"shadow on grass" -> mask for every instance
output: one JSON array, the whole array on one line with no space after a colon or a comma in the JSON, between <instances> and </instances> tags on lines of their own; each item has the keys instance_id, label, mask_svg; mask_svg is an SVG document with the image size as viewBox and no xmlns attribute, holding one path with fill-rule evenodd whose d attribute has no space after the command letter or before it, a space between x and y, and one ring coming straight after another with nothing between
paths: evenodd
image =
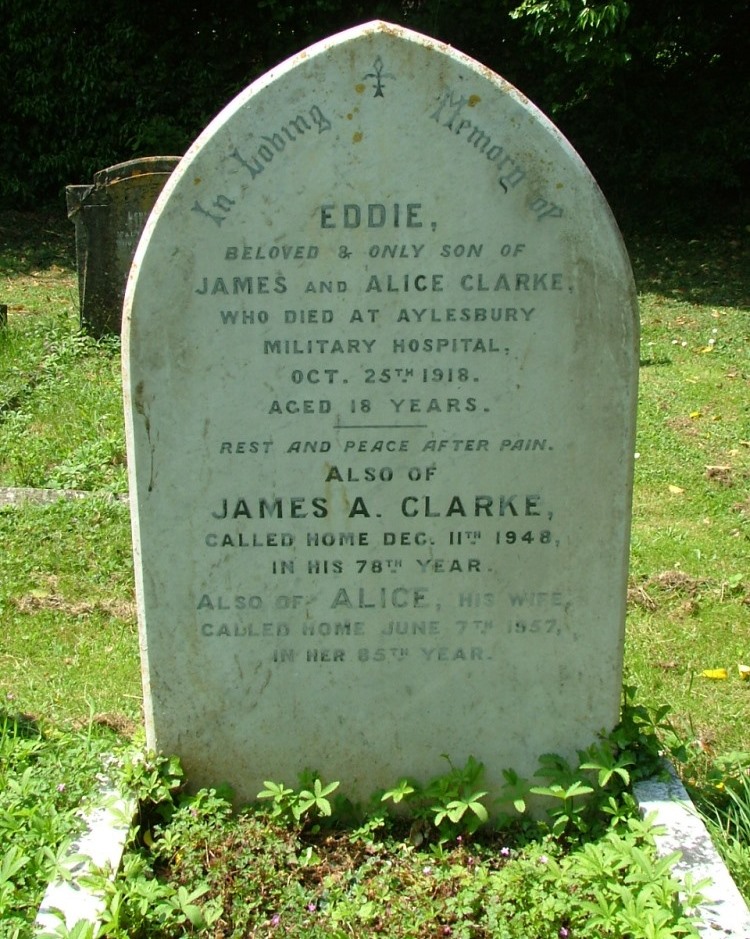
<instances>
[{"instance_id":1,"label":"shadow on grass","mask_svg":"<svg viewBox=\"0 0 750 939\"><path fill-rule=\"evenodd\" d=\"M74 226L67 218L64 210L51 209L35 212L0 211L0 275L26 275L55 266L75 270L75 243Z\"/></svg>"},{"instance_id":2,"label":"shadow on grass","mask_svg":"<svg viewBox=\"0 0 750 939\"><path fill-rule=\"evenodd\" d=\"M750 308L750 231L739 228L724 227L707 231L697 238L682 238L654 233L628 235L625 239L630 255L639 292L652 293L673 299L719 307Z\"/></svg>"},{"instance_id":3,"label":"shadow on grass","mask_svg":"<svg viewBox=\"0 0 750 939\"><path fill-rule=\"evenodd\" d=\"M0 736L27 739L35 739L41 737L42 732L37 720L33 715L21 713L13 713L4 707L0 707Z\"/></svg>"},{"instance_id":4,"label":"shadow on grass","mask_svg":"<svg viewBox=\"0 0 750 939\"><path fill-rule=\"evenodd\" d=\"M724 307L750 307L750 227L707 227L697 238L643 230L633 231L625 236L639 291L692 302ZM75 242L74 229L62 206L34 212L0 211L0 275L22 275L56 266L75 270Z\"/></svg>"}]
</instances>

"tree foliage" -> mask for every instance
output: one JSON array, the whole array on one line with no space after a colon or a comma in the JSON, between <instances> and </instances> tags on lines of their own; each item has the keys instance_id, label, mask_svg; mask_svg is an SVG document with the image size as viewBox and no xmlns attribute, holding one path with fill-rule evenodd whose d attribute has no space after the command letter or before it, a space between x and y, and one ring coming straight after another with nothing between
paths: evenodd
<instances>
[{"instance_id":1,"label":"tree foliage","mask_svg":"<svg viewBox=\"0 0 750 939\"><path fill-rule=\"evenodd\" d=\"M750 173L750 135L746 118L750 101L750 88L746 38L750 33L750 4L745 0L691 0L690 5L681 0L526 0L511 15L526 22L526 41L547 50L551 63L538 98L586 158L616 204L658 206L660 210L694 207L700 215L717 195L739 202Z\"/></svg>"},{"instance_id":2,"label":"tree foliage","mask_svg":"<svg viewBox=\"0 0 750 939\"><path fill-rule=\"evenodd\" d=\"M526 18L532 36L547 43L549 47L569 62L577 62L595 57L599 66L613 66L621 64L628 60L627 54L613 38L624 25L630 12L630 4L625 0L591 3L586 0L524 0L509 15L514 19Z\"/></svg>"},{"instance_id":3,"label":"tree foliage","mask_svg":"<svg viewBox=\"0 0 750 939\"><path fill-rule=\"evenodd\" d=\"M0 0L0 83L7 90L0 120L4 156L0 165L0 204L17 205L58 196L65 184L89 181L94 171L134 156L181 153L230 98L265 70L314 41L360 22L380 18L403 24L451 44L498 71L544 109L573 141L615 205L688 203L719 192L736 198L750 167L750 132L746 118L750 101L746 39L750 31L750 0L592 0L474 0L387 0L373 4L335 0L257 0L256 4L238 0L108 0L107 4L80 0Z\"/></svg>"}]
</instances>

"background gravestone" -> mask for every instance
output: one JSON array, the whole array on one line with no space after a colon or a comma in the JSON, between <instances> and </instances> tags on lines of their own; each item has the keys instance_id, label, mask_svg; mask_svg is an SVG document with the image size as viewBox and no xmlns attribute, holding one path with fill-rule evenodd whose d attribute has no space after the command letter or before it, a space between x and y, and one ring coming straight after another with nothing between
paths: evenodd
<instances>
[{"instance_id":1,"label":"background gravestone","mask_svg":"<svg viewBox=\"0 0 750 939\"><path fill-rule=\"evenodd\" d=\"M81 325L96 338L109 334L120 334L125 285L136 248L148 216L167 180L179 161L180 157L147 157L118 164L95 173L93 186L67 186L66 191L68 214L75 224Z\"/></svg>"},{"instance_id":2,"label":"background gravestone","mask_svg":"<svg viewBox=\"0 0 750 939\"><path fill-rule=\"evenodd\" d=\"M504 767L530 774L545 751L570 756L617 720L620 693L637 375L637 319L630 265L607 206L585 166L547 119L505 81L453 49L395 26L373 22L315 45L252 85L222 112L190 149L150 218L130 275L124 330L125 388L137 583L149 743L181 756L195 785L230 781L240 799L253 799L266 779L292 781L307 766L362 798L406 774L425 779L472 755L486 763L488 786L499 792Z\"/></svg>"}]
</instances>

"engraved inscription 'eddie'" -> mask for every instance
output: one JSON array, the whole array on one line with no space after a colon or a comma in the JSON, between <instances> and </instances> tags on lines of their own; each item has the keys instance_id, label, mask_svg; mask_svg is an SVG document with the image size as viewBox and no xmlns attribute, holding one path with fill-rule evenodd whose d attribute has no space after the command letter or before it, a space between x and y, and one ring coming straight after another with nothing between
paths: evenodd
<instances>
[{"instance_id":1,"label":"engraved inscription 'eddie'","mask_svg":"<svg viewBox=\"0 0 750 939\"><path fill-rule=\"evenodd\" d=\"M131 272L124 325L124 379L148 744L180 755L195 786L231 782L239 800L253 799L267 778L292 780L309 765L359 799L405 775L425 778L443 771L442 754L485 761L487 788L500 789L504 768L530 773L544 751L573 755L618 715L636 394L637 320L630 268L617 229L589 171L546 118L505 82L453 49L389 24L372 23L326 40L270 72L229 104L193 145L172 177L147 225Z\"/></svg>"}]
</instances>

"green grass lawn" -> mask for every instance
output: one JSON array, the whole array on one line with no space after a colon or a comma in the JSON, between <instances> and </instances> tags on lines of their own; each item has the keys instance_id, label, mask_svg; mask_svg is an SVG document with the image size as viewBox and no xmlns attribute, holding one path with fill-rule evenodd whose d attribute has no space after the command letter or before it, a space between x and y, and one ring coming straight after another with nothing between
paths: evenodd
<instances>
[{"instance_id":1,"label":"green grass lawn","mask_svg":"<svg viewBox=\"0 0 750 939\"><path fill-rule=\"evenodd\" d=\"M710 753L732 749L750 749L750 684L739 677L738 665L750 665L750 338L750 270L747 233L723 231L704 241L662 242L658 239L635 240L631 247L640 293L642 335L640 389L631 558L631 584L625 664L647 701L670 703L679 729ZM703 671L727 668L727 680L704 678Z\"/></svg>"},{"instance_id":2,"label":"green grass lawn","mask_svg":"<svg viewBox=\"0 0 750 939\"><path fill-rule=\"evenodd\" d=\"M750 757L731 756L750 747L750 683L742 669L750 660L750 232L726 228L689 241L653 235L627 238L639 287L642 327L641 376L625 665L628 682L639 687L639 700L651 707L669 704L671 729L663 731L665 744L680 743L681 772L705 804L722 801L733 779L744 781ZM126 487L118 341L95 342L79 333L72 225L63 218L0 213L0 302L9 305L8 327L0 330L0 487L68 488L90 492L90 497L44 505L0 506L0 711L12 722L18 713L60 733L103 725L126 737L140 734L141 696L128 507L119 499ZM269 830L214 831L224 810L212 803L211 812L194 806L177 815L183 855L197 869L196 842L222 855L225 875L241 880L243 867L229 869L227 838L266 845L262 850L283 855L298 873L307 863L311 869L280 895L270 868L268 883L255 885L269 903L254 935L337 935L329 920L316 919L323 878L329 895L341 896L341 912L359 898L349 913L366 933L375 932L381 903L401 909L393 878L412 884L413 894L429 898L398 915L404 931L383 934L432 936L429 910L454 908L445 936L505 934L458 931L457 897L471 906L466 872L485 849L478 845L473 855L457 841L439 864L414 853L407 841L384 850L369 835L323 845L298 832L291 847L280 834L268 847ZM359 868L348 870L362 891L345 890L326 853L325 876L312 860L323 849L352 859L352 851L379 873L372 883ZM561 865L552 848L533 843L524 859L528 896L540 871L540 853ZM131 857L131 910L147 903L148 875ZM750 855L741 838L732 839L736 877L750 893ZM183 936L192 900L171 893L171 934ZM488 860L485 882L473 901L487 905L505 874ZM398 875L379 878L388 857ZM288 933L272 921L287 909ZM440 883L418 872L434 864ZM206 882L183 872L190 890ZM218 902L222 888L211 885L205 894ZM487 857L500 850L501 842L490 842ZM394 856L412 852L408 867ZM407 913L417 918L410 933Z\"/></svg>"}]
</instances>

